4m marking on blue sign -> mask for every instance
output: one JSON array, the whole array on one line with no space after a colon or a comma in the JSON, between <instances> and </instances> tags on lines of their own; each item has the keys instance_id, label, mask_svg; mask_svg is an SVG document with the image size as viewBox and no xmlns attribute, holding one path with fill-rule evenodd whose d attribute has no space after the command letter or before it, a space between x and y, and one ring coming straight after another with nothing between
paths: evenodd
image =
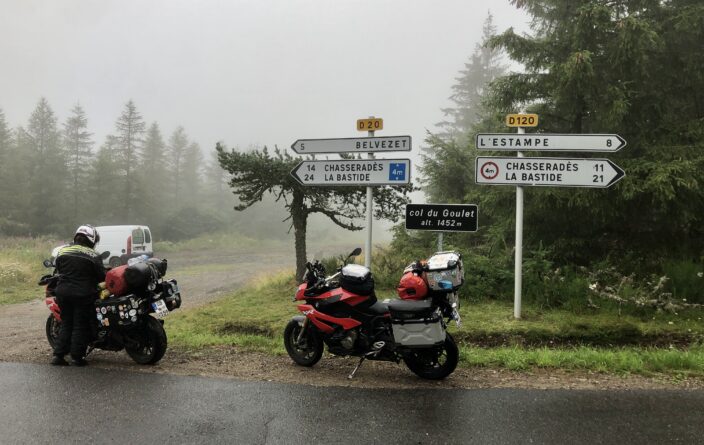
<instances>
[{"instance_id":1,"label":"4m marking on blue sign","mask_svg":"<svg viewBox=\"0 0 704 445\"><path fill-rule=\"evenodd\" d=\"M406 165L402 163L391 163L389 167L389 181L406 181Z\"/></svg>"}]
</instances>

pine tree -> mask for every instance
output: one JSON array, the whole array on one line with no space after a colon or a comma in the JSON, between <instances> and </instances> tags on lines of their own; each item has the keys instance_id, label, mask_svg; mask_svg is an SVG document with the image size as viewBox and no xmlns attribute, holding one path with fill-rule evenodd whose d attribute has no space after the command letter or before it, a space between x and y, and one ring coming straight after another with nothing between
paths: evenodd
<instances>
[{"instance_id":1,"label":"pine tree","mask_svg":"<svg viewBox=\"0 0 704 445\"><path fill-rule=\"evenodd\" d=\"M123 112L116 122L116 133L117 143L116 154L118 161L118 165L123 175L124 183L122 189L124 190L122 219L127 223L131 221L133 211L140 187L139 184L139 179L135 173L135 169L140 163L139 155L141 151L143 142L143 136L146 125L131 99L125 106Z\"/></svg>"},{"instance_id":2,"label":"pine tree","mask_svg":"<svg viewBox=\"0 0 704 445\"><path fill-rule=\"evenodd\" d=\"M471 142L469 137L473 127L482 119L482 100L490 83L505 72L505 67L501 64L502 55L500 50L486 45L489 39L496 35L496 28L493 22L493 15L489 12L483 26L482 42L476 44L474 52L466 63L464 68L455 79L457 83L452 86L452 94L449 99L454 103L454 107L442 109L446 119L437 125L441 130L439 136L446 140L455 139L461 146Z\"/></svg>"},{"instance_id":3,"label":"pine tree","mask_svg":"<svg viewBox=\"0 0 704 445\"><path fill-rule=\"evenodd\" d=\"M0 109L0 209L2 209L2 214L0 214L0 234L13 235L23 234L24 228L18 218L18 195L20 180L19 182L18 169L22 167L20 161L17 151L14 146L13 136L5 118L4 112Z\"/></svg>"},{"instance_id":4,"label":"pine tree","mask_svg":"<svg viewBox=\"0 0 704 445\"><path fill-rule=\"evenodd\" d=\"M183 193L183 202L186 207L198 207L198 204L201 191L201 175L203 164L203 156L200 147L197 143L193 142L186 149L183 156L183 171L182 175Z\"/></svg>"},{"instance_id":5,"label":"pine tree","mask_svg":"<svg viewBox=\"0 0 704 445\"><path fill-rule=\"evenodd\" d=\"M308 216L317 213L321 214L340 227L350 230L358 230L362 228L357 222L365 214L366 200L366 192L364 187L311 187L302 185L290 175L291 170L302 160L276 148L272 156L266 148L249 152L228 151L219 142L216 146L221 167L231 174L229 184L240 202L234 209L241 211L261 202L265 194L270 194L275 197L276 201L283 200L294 232L296 260L296 278L301 279L305 270L306 256L306 239ZM413 186L395 187L374 187L374 216L378 219L398 220L402 207L410 201L406 195L413 190Z\"/></svg>"},{"instance_id":6,"label":"pine tree","mask_svg":"<svg viewBox=\"0 0 704 445\"><path fill-rule=\"evenodd\" d=\"M117 153L119 149L120 142L116 136L108 135L93 160L89 173L87 201L89 205L96 225L115 224L121 220L121 209L115 205L115 190L119 190L124 178L119 174Z\"/></svg>"},{"instance_id":7,"label":"pine tree","mask_svg":"<svg viewBox=\"0 0 704 445\"><path fill-rule=\"evenodd\" d=\"M34 233L60 232L68 229L70 225L66 219L66 215L70 213L72 203L66 200L66 160L60 145L60 135L57 129L57 119L45 98L41 98L30 118L26 131L22 133L18 141L20 149L28 156L30 164L29 187L30 198L27 212L28 222Z\"/></svg>"},{"instance_id":8,"label":"pine tree","mask_svg":"<svg viewBox=\"0 0 704 445\"><path fill-rule=\"evenodd\" d=\"M184 161L185 153L189 143L188 138L183 127L179 126L172 134L169 140L168 146L169 162L169 171L171 182L172 205L178 208L181 204L180 200L182 192L182 177L184 169Z\"/></svg>"},{"instance_id":9,"label":"pine tree","mask_svg":"<svg viewBox=\"0 0 704 445\"><path fill-rule=\"evenodd\" d=\"M227 183L226 173L218 161L218 152L214 150L210 152L210 158L206 164L204 175L204 183L205 201L209 207L213 208L218 214L225 214L225 210L229 212L230 203L232 202L232 196L230 192Z\"/></svg>"},{"instance_id":10,"label":"pine tree","mask_svg":"<svg viewBox=\"0 0 704 445\"><path fill-rule=\"evenodd\" d=\"M142 160L141 181L144 190L143 199L139 200L140 206L139 213L145 218L144 222L157 228L166 216L165 212L168 206L166 201L168 186L166 147L159 125L154 121L148 129L141 155Z\"/></svg>"},{"instance_id":11,"label":"pine tree","mask_svg":"<svg viewBox=\"0 0 704 445\"><path fill-rule=\"evenodd\" d=\"M71 111L71 116L65 121L62 135L63 143L63 148L67 157L70 180L70 194L72 195L73 219L74 224L79 224L81 219L87 215L85 207L80 204L85 193L85 189L89 172L88 166L90 165L93 156L92 149L93 144L92 139L92 135L87 129L87 118L83 108L77 103Z\"/></svg>"},{"instance_id":12,"label":"pine tree","mask_svg":"<svg viewBox=\"0 0 704 445\"><path fill-rule=\"evenodd\" d=\"M544 241L569 259L594 259L612 255L622 258L629 255L636 263L651 257L657 263L663 255L701 255L704 241L704 189L701 184L701 173L704 169L704 75L704 4L698 0L623 0L612 2L596 0L512 0L533 15L532 35L519 35L510 29L492 40L493 46L505 50L511 58L525 66L525 71L506 76L493 84L491 107L499 113L525 106L541 115L541 131L563 133L618 133L628 141L628 146L610 157L626 171L626 178L608 190L580 190L558 189L531 190L526 195L526 223L534 242Z\"/></svg>"}]
</instances>

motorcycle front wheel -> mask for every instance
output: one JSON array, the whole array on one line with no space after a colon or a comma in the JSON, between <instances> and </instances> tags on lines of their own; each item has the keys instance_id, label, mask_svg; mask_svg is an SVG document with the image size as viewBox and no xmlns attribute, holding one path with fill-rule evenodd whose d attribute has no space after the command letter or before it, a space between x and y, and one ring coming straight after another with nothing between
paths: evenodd
<instances>
[{"instance_id":1,"label":"motorcycle front wheel","mask_svg":"<svg viewBox=\"0 0 704 445\"><path fill-rule=\"evenodd\" d=\"M453 372L458 364L459 356L459 352L456 343L449 333L447 333L445 341L442 345L436 348L426 349L415 349L408 352L403 358L404 362L411 371L422 378L434 380L440 380L445 378Z\"/></svg>"},{"instance_id":2,"label":"motorcycle front wheel","mask_svg":"<svg viewBox=\"0 0 704 445\"><path fill-rule=\"evenodd\" d=\"M301 332L302 326L297 320L291 320L287 325L284 332L284 344L288 354L294 362L302 366L310 367L314 365L319 361L323 354L324 346L322 339L309 327L299 342L298 338Z\"/></svg>"},{"instance_id":3,"label":"motorcycle front wheel","mask_svg":"<svg viewBox=\"0 0 704 445\"><path fill-rule=\"evenodd\" d=\"M136 344L124 347L127 353L137 364L148 365L156 364L165 354L167 347L167 338L166 333L161 322L153 317L147 315L145 323L134 340Z\"/></svg>"},{"instance_id":4,"label":"motorcycle front wheel","mask_svg":"<svg viewBox=\"0 0 704 445\"><path fill-rule=\"evenodd\" d=\"M53 350L58 339L61 322L56 319L52 314L47 318L46 325L46 333L47 339Z\"/></svg>"}]
</instances>

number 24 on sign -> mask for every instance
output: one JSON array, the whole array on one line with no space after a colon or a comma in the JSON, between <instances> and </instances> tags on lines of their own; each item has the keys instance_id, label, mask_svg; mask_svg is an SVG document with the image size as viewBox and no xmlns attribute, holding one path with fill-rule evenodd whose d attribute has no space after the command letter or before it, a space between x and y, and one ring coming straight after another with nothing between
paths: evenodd
<instances>
[{"instance_id":1,"label":"number 24 on sign","mask_svg":"<svg viewBox=\"0 0 704 445\"><path fill-rule=\"evenodd\" d=\"M307 172L311 172L312 173L305 173L303 179L306 181L312 181L314 180L314 176L313 172L316 170L315 165L310 165L310 164L306 166L306 168Z\"/></svg>"}]
</instances>

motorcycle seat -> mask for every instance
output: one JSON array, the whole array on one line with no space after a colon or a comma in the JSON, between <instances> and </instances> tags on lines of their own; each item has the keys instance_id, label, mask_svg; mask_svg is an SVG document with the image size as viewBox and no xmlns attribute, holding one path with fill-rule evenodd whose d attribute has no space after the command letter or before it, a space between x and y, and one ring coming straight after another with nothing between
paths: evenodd
<instances>
[{"instance_id":1,"label":"motorcycle seat","mask_svg":"<svg viewBox=\"0 0 704 445\"><path fill-rule=\"evenodd\" d=\"M366 310L369 312L375 314L382 315L388 313L389 311L388 303L384 303L379 301L377 301Z\"/></svg>"},{"instance_id":2,"label":"motorcycle seat","mask_svg":"<svg viewBox=\"0 0 704 445\"><path fill-rule=\"evenodd\" d=\"M426 312L432 308L432 300L394 300L388 303L388 308L391 312L395 312L414 313Z\"/></svg>"}]
</instances>

